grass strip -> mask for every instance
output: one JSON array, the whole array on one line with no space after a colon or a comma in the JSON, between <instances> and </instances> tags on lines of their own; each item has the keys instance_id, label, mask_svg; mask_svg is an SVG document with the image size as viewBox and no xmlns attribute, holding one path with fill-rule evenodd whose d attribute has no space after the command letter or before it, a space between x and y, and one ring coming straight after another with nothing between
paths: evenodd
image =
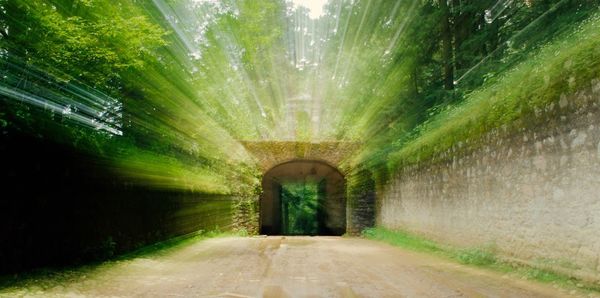
<instances>
[{"instance_id":1,"label":"grass strip","mask_svg":"<svg viewBox=\"0 0 600 298\"><path fill-rule=\"evenodd\" d=\"M415 234L400 230L392 230L380 227L364 229L361 236L367 239L379 241L413 251L433 254L448 259L453 260L465 265L469 265L492 270L506 274L511 274L521 278L556 285L563 288L576 289L595 294L600 293L600 284L596 283L587 282L562 273L557 272L544 268L540 268L533 266L506 260L499 256L494 245L487 245L479 247L465 248L458 248L444 245Z\"/></svg>"}]
</instances>

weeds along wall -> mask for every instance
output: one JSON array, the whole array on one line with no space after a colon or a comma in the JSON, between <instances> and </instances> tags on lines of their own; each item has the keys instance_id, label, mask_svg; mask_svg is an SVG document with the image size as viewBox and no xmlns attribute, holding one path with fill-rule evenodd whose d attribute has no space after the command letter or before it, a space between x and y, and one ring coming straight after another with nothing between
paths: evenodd
<instances>
[{"instance_id":1,"label":"weeds along wall","mask_svg":"<svg viewBox=\"0 0 600 298\"><path fill-rule=\"evenodd\" d=\"M518 119L499 128L492 129L480 137L457 142L448 149L419 162L399 168L378 196L377 224L386 228L408 230L445 243L462 247L481 246L496 250L501 256L596 281L600 280L600 200L598 193L600 186L600 80L596 79L580 87L579 91L561 94L543 106L535 107Z\"/></svg>"},{"instance_id":2,"label":"weeds along wall","mask_svg":"<svg viewBox=\"0 0 600 298\"><path fill-rule=\"evenodd\" d=\"M16 272L38 267L70 265L103 259L172 237L202 230L227 230L232 227L233 201L230 196L205 194L171 190L160 190L135 183L114 173L109 166L96 156L85 155L69 146L61 145L17 132L10 132L0 137L0 162L2 169L0 176L1 191L0 200L0 274Z\"/></svg>"}]
</instances>

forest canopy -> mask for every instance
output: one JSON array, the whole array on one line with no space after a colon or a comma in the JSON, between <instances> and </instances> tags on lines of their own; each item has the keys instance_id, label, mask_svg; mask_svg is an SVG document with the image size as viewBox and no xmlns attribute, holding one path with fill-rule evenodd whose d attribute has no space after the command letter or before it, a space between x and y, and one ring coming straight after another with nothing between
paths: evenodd
<instances>
[{"instance_id":1,"label":"forest canopy","mask_svg":"<svg viewBox=\"0 0 600 298\"><path fill-rule=\"evenodd\" d=\"M514 72L520 67L532 70L549 65L544 71L558 81L558 66L566 56L550 55L550 49L582 60L598 54L598 0L424 0L400 1L346 0L324 2L322 15L316 16L307 8L286 0L150 0L0 0L0 126L4 135L23 133L74 147L109 160L119 172L156 187L222 193L253 191L259 173L254 160L241 144L246 141L351 142L362 144L345 165L348 169L369 168L377 172L392 171L400 165L416 160L419 152L430 152L456 140L428 137L438 127L454 127L453 134L468 136L459 120L465 117L446 115L467 102L494 98L484 93L498 85L509 91L518 80L506 77L528 77L531 71ZM597 68L596 62L574 68L591 78ZM511 117L498 117L492 125L500 125ZM426 148L415 142L422 139L434 144ZM509 94L502 99L521 100Z\"/></svg>"}]
</instances>

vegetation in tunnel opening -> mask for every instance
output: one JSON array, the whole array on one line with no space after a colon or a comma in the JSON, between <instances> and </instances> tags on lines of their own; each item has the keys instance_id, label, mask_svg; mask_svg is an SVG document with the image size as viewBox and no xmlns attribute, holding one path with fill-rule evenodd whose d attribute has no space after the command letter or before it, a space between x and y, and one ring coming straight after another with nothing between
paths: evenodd
<instances>
[{"instance_id":1,"label":"vegetation in tunnel opening","mask_svg":"<svg viewBox=\"0 0 600 298\"><path fill-rule=\"evenodd\" d=\"M392 230L380 227L364 229L361 234L363 238L384 242L392 245L419 252L429 253L456 261L462 264L475 266L488 269L495 271L545 283L550 283L567 288L575 288L579 290L596 293L600 292L600 283L588 282L551 269L546 263L557 263L546 260L545 262L539 261L532 265L513 261L503 258L497 252L494 244L489 244L478 247L464 248L459 248L439 243L416 234L401 230Z\"/></svg>"},{"instance_id":2,"label":"vegetation in tunnel opening","mask_svg":"<svg viewBox=\"0 0 600 298\"><path fill-rule=\"evenodd\" d=\"M79 265L66 267L41 268L26 272L10 275L0 276L0 297L2 294L3 289L18 288L37 288L43 290L59 286L76 281L81 281L98 269L104 269L125 262L139 258L157 258L176 251L197 242L213 238L236 236L247 236L247 233L234 231L224 231L217 227L212 230L201 230L142 247L131 252L116 256L108 255L109 259L83 265Z\"/></svg>"},{"instance_id":3,"label":"vegetation in tunnel opening","mask_svg":"<svg viewBox=\"0 0 600 298\"><path fill-rule=\"evenodd\" d=\"M281 190L281 208L282 216L281 230L284 235L316 235L319 231L318 219L317 216L319 207L318 192L318 183L307 181L297 182L283 183Z\"/></svg>"}]
</instances>

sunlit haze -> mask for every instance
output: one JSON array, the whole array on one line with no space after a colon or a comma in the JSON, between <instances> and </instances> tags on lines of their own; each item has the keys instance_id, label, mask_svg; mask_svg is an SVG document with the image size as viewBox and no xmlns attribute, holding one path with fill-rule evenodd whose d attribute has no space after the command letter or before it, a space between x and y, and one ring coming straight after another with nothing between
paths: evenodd
<instances>
[{"instance_id":1,"label":"sunlit haze","mask_svg":"<svg viewBox=\"0 0 600 298\"><path fill-rule=\"evenodd\" d=\"M327 1L328 0L292 0L294 4L295 7L302 6L306 7L310 10L309 15L311 18L315 19L323 15L323 7Z\"/></svg>"}]
</instances>

